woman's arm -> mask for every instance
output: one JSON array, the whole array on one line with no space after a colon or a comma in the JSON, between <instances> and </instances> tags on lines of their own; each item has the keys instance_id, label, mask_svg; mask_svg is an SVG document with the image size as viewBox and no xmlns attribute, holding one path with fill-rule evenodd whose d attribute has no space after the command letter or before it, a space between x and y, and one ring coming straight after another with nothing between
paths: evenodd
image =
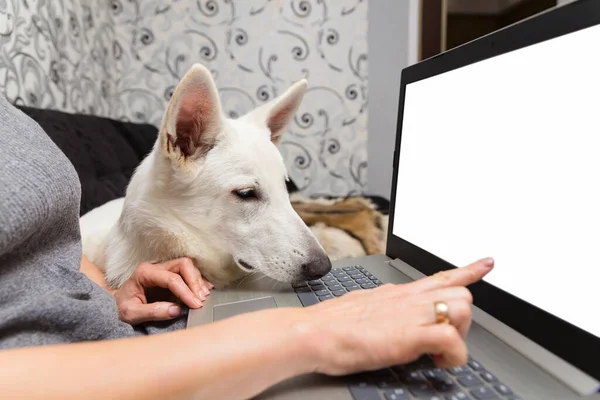
<instances>
[{"instance_id":1,"label":"woman's arm","mask_svg":"<svg viewBox=\"0 0 600 400\"><path fill-rule=\"evenodd\" d=\"M100 269L96 266L84 255L82 255L82 260L80 264L80 272L84 273L88 278L110 293L114 295L115 289L111 288L106 282L104 275Z\"/></svg>"},{"instance_id":2,"label":"woman's arm","mask_svg":"<svg viewBox=\"0 0 600 400\"><path fill-rule=\"evenodd\" d=\"M156 336L110 341L19 349L0 352L0 392L3 398L56 399L173 399L177 398L210 399L248 399L286 378L313 371L331 375L339 375L411 362L424 354L433 354L437 366L446 368L467 363L467 350L464 341L471 322L471 296L465 286L478 281L492 269L493 260L482 260L467 267L445 272L406 285L385 285L375 289L355 292L305 308L284 308L260 311L241 315L200 327ZM449 324L436 324L433 308L434 302L446 300L449 310Z\"/></svg>"},{"instance_id":3,"label":"woman's arm","mask_svg":"<svg viewBox=\"0 0 600 400\"><path fill-rule=\"evenodd\" d=\"M306 334L293 327L301 310L274 309L254 314L247 314L201 327L160 335L110 341L19 349L0 352L0 391L2 398L53 399L176 399L183 398L206 399L247 399L274 383L310 370L312 358L304 346Z\"/></svg>"}]
</instances>

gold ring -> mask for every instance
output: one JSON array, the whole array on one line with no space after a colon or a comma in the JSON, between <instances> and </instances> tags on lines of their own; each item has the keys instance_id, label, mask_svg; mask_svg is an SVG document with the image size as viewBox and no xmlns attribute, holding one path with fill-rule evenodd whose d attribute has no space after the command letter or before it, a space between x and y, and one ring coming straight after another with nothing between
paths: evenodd
<instances>
[{"instance_id":1,"label":"gold ring","mask_svg":"<svg viewBox=\"0 0 600 400\"><path fill-rule=\"evenodd\" d=\"M436 323L441 324L439 323L446 324L450 323L449 312L449 308L447 303L443 301L438 301L434 303L435 319Z\"/></svg>"}]
</instances>

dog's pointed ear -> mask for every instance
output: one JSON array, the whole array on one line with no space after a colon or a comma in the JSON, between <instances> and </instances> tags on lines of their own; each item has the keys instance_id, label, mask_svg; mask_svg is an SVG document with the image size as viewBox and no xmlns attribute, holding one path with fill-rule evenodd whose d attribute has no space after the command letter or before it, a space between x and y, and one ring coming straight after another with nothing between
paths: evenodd
<instances>
[{"instance_id":1,"label":"dog's pointed ear","mask_svg":"<svg viewBox=\"0 0 600 400\"><path fill-rule=\"evenodd\" d=\"M270 132L271 141L276 145L278 145L288 125L294 117L301 103L307 88L307 80L303 79L295 83L282 94L269 102L259 107L248 114L244 117L251 119L262 126L266 125Z\"/></svg>"},{"instance_id":2,"label":"dog's pointed ear","mask_svg":"<svg viewBox=\"0 0 600 400\"><path fill-rule=\"evenodd\" d=\"M222 128L223 118L217 89L211 74L205 67L199 64L195 64L189 70L176 88L167 108L162 129L163 141L163 149L170 155L175 155L187 158L198 158L203 156L213 147Z\"/></svg>"}]
</instances>

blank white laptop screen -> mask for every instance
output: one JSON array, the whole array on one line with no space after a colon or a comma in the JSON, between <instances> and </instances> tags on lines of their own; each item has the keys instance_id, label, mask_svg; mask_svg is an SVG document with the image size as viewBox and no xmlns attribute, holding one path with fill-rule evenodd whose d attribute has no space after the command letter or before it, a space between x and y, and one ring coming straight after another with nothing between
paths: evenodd
<instances>
[{"instance_id":1,"label":"blank white laptop screen","mask_svg":"<svg viewBox=\"0 0 600 400\"><path fill-rule=\"evenodd\" d=\"M496 267L484 280L600 338L600 320L590 314L600 302L600 137L600 51L596 51L600 42L600 27L596 26L406 85L393 234L457 266L463 266L481 257L492 256L496 261Z\"/></svg>"}]
</instances>

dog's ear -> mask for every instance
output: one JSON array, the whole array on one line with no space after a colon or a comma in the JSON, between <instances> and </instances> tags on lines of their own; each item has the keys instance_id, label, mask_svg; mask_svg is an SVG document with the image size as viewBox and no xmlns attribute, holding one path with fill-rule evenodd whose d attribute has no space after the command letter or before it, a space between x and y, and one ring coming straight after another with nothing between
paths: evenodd
<instances>
[{"instance_id":1,"label":"dog's ear","mask_svg":"<svg viewBox=\"0 0 600 400\"><path fill-rule=\"evenodd\" d=\"M266 126L270 132L271 141L276 145L278 145L288 125L294 117L300 105L307 88L307 79L302 79L294 84L281 95L267 103L257 108L249 113L244 117L252 120L262 126Z\"/></svg>"},{"instance_id":2,"label":"dog's ear","mask_svg":"<svg viewBox=\"0 0 600 400\"><path fill-rule=\"evenodd\" d=\"M221 130L223 121L217 89L211 74L205 67L195 63L185 75L175 90L166 111L162 134L164 135L163 145L165 152L185 157L199 158L206 154L214 145L218 135Z\"/></svg>"}]
</instances>

